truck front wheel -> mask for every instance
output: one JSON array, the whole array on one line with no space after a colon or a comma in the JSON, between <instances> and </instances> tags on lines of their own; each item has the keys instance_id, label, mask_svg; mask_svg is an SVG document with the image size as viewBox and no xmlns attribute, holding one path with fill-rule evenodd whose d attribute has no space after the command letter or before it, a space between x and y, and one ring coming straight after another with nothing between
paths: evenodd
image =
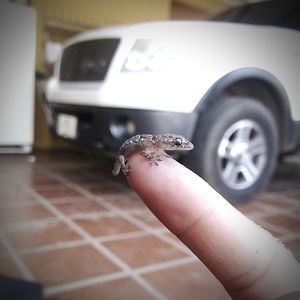
<instances>
[{"instance_id":1,"label":"truck front wheel","mask_svg":"<svg viewBox=\"0 0 300 300\"><path fill-rule=\"evenodd\" d=\"M278 130L273 116L266 106L254 99L248 98L233 97L221 100L207 111L199 120L194 137L195 150L191 154L189 159L191 167L228 200L231 202L242 202L247 200L263 189L268 183L277 160L278 150Z\"/></svg>"}]
</instances>

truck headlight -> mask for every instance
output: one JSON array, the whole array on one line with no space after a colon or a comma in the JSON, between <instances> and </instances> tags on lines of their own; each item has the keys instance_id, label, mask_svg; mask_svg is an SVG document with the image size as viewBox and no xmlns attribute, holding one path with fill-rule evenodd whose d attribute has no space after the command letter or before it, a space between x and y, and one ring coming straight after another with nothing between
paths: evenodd
<instances>
[{"instance_id":1,"label":"truck headlight","mask_svg":"<svg viewBox=\"0 0 300 300\"><path fill-rule=\"evenodd\" d=\"M170 58L167 54L164 46L160 42L152 40L144 39L138 39L135 43L128 56L122 68L122 72L127 72L150 71L156 71L160 70L165 67Z\"/></svg>"}]
</instances>

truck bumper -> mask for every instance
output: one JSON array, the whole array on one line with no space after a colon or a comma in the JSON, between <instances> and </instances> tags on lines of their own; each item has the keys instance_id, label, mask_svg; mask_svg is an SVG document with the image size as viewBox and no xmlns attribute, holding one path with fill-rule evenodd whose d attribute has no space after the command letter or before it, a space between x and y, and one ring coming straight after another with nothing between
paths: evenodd
<instances>
[{"instance_id":1,"label":"truck bumper","mask_svg":"<svg viewBox=\"0 0 300 300\"><path fill-rule=\"evenodd\" d=\"M134 135L143 133L156 135L157 134L169 133L180 134L191 140L198 115L196 112L190 113L185 113L145 110L137 109L111 108L71 105L67 105L55 103L51 103L51 127L54 134L61 135L58 129L60 116L70 116L76 119L76 134L70 140L77 143L90 147L114 149L118 148L126 139Z\"/></svg>"}]
</instances>

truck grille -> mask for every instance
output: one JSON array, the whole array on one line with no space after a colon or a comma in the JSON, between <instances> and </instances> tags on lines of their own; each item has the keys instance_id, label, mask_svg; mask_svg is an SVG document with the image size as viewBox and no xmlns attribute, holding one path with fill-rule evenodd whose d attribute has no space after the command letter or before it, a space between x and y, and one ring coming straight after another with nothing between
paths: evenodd
<instances>
[{"instance_id":1,"label":"truck grille","mask_svg":"<svg viewBox=\"0 0 300 300\"><path fill-rule=\"evenodd\" d=\"M101 39L97 40L85 41L71 45L64 50L61 62L60 71L60 81L69 81L73 82L84 81L99 81L104 80L106 74L109 67L111 61L120 41L119 39Z\"/></svg>"}]
</instances>

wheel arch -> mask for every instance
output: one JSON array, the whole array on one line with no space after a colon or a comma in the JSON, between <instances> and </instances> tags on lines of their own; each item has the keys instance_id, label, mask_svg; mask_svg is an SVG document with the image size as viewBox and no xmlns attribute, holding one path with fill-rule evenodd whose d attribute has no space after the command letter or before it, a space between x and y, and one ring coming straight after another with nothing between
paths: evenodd
<instances>
[{"instance_id":1,"label":"wheel arch","mask_svg":"<svg viewBox=\"0 0 300 300\"><path fill-rule=\"evenodd\" d=\"M218 102L230 97L238 96L242 96L255 99L263 104L270 109L278 126L279 132L280 148L282 152L289 150L290 140L289 130L291 125L290 107L288 97L286 92L279 80L272 74L264 70L256 68L243 68L230 72L217 81L208 91L198 104L195 110L203 113Z\"/></svg>"}]
</instances>

